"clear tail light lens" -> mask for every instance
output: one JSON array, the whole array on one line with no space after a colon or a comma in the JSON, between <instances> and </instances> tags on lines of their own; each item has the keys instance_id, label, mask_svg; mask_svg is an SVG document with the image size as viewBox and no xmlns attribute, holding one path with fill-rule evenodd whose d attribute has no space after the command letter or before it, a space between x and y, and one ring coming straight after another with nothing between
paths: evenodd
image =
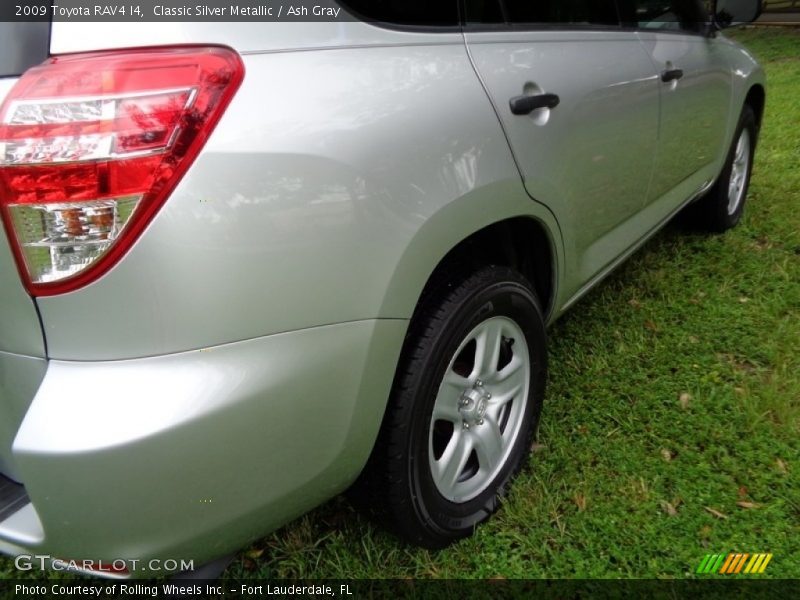
<instances>
[{"instance_id":1,"label":"clear tail light lens","mask_svg":"<svg viewBox=\"0 0 800 600\"><path fill-rule=\"evenodd\" d=\"M72 55L53 58L23 74L0 108L0 211L24 281L33 296L53 295L75 290L99 278L127 252L183 176L205 143L243 79L244 67L237 53L222 47L175 47Z\"/></svg>"}]
</instances>

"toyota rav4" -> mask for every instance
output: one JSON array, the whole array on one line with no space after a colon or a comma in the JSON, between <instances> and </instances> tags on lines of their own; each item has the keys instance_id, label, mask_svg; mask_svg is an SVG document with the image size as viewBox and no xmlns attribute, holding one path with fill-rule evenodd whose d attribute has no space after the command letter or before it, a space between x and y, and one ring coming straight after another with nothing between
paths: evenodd
<instances>
[{"instance_id":1,"label":"toyota rav4","mask_svg":"<svg viewBox=\"0 0 800 600\"><path fill-rule=\"evenodd\" d=\"M735 226L742 216L765 99L764 73L749 52L720 33L723 26L756 18L758 0L720 0L710 14L699 0L444 0L435 3L341 0L343 17L326 22L154 22L150 23L20 22L0 24L0 308L0 551L89 561L190 559L199 564L232 552L346 489L402 538L435 549L467 535L491 513L528 457L543 405L546 368L545 328L681 210L706 230L720 232ZM120 577L149 575L122 565L104 574Z\"/></svg>"}]
</instances>

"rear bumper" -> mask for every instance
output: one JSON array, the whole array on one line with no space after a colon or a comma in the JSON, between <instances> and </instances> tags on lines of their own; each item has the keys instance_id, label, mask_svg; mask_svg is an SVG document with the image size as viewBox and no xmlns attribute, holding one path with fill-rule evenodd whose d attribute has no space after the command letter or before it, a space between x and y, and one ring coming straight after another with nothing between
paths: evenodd
<instances>
[{"instance_id":1,"label":"rear bumper","mask_svg":"<svg viewBox=\"0 0 800 600\"><path fill-rule=\"evenodd\" d=\"M153 559L193 560L199 564L237 549L346 488L358 474L368 456L379 427L406 327L405 321L365 321L299 331L178 355L105 363L50 362L43 381L22 422L12 446L13 459L31 502L0 524L0 550L9 553L30 552L70 560L137 560L137 576L152 575L143 564Z\"/></svg>"},{"instance_id":2,"label":"rear bumper","mask_svg":"<svg viewBox=\"0 0 800 600\"><path fill-rule=\"evenodd\" d=\"M46 359L18 355L0 351L0 472L13 479L20 480L20 475L12 451L12 444L33 398L41 384L47 371L48 363ZM1 301L0 306L4 306Z\"/></svg>"}]
</instances>

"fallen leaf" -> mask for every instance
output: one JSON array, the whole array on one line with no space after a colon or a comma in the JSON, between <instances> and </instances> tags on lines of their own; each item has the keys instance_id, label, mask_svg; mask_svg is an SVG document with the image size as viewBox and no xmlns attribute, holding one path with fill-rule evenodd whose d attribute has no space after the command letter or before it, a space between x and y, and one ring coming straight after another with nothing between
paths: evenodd
<instances>
[{"instance_id":1,"label":"fallen leaf","mask_svg":"<svg viewBox=\"0 0 800 600\"><path fill-rule=\"evenodd\" d=\"M704 507L704 509L715 517L721 519L728 519L728 516L712 508L708 507Z\"/></svg>"},{"instance_id":2,"label":"fallen leaf","mask_svg":"<svg viewBox=\"0 0 800 600\"><path fill-rule=\"evenodd\" d=\"M252 559L257 559L261 557L263 555L264 551L263 549L254 549L247 552L247 556Z\"/></svg>"},{"instance_id":3,"label":"fallen leaf","mask_svg":"<svg viewBox=\"0 0 800 600\"><path fill-rule=\"evenodd\" d=\"M691 336L687 339L689 339L690 343L695 344L699 343L700 341L701 340L697 337L695 336Z\"/></svg>"},{"instance_id":4,"label":"fallen leaf","mask_svg":"<svg viewBox=\"0 0 800 600\"><path fill-rule=\"evenodd\" d=\"M745 359L743 360L733 359L732 363L735 369L742 372L747 373L751 373L757 370L757 366L751 362Z\"/></svg>"},{"instance_id":5,"label":"fallen leaf","mask_svg":"<svg viewBox=\"0 0 800 600\"><path fill-rule=\"evenodd\" d=\"M582 512L586 509L587 501L586 497L582 494L576 494L574 497L574 501L580 512Z\"/></svg>"},{"instance_id":6,"label":"fallen leaf","mask_svg":"<svg viewBox=\"0 0 800 600\"><path fill-rule=\"evenodd\" d=\"M759 508L759 505L755 503L746 501L740 501L735 504L740 507L746 509L752 509Z\"/></svg>"},{"instance_id":7,"label":"fallen leaf","mask_svg":"<svg viewBox=\"0 0 800 600\"><path fill-rule=\"evenodd\" d=\"M734 390L737 395L741 396L745 396L746 394L746 390L743 388L739 387L735 387Z\"/></svg>"},{"instance_id":8,"label":"fallen leaf","mask_svg":"<svg viewBox=\"0 0 800 600\"><path fill-rule=\"evenodd\" d=\"M752 244L756 249L760 251L766 250L772 248L773 246L769 239L765 237L760 237Z\"/></svg>"},{"instance_id":9,"label":"fallen leaf","mask_svg":"<svg viewBox=\"0 0 800 600\"><path fill-rule=\"evenodd\" d=\"M741 304L745 304L749 302L750 300L749 298L745 297L741 297L740 296L739 301Z\"/></svg>"},{"instance_id":10,"label":"fallen leaf","mask_svg":"<svg viewBox=\"0 0 800 600\"><path fill-rule=\"evenodd\" d=\"M748 494L748 490L745 486L741 486L737 491L739 497L741 498L745 498Z\"/></svg>"},{"instance_id":11,"label":"fallen leaf","mask_svg":"<svg viewBox=\"0 0 800 600\"><path fill-rule=\"evenodd\" d=\"M663 510L670 516L675 516L679 513L676 508L672 503L663 501L661 504Z\"/></svg>"},{"instance_id":12,"label":"fallen leaf","mask_svg":"<svg viewBox=\"0 0 800 600\"><path fill-rule=\"evenodd\" d=\"M786 462L779 458L780 459L776 459L776 465L779 471L780 471L785 474L788 473L788 466Z\"/></svg>"},{"instance_id":13,"label":"fallen leaf","mask_svg":"<svg viewBox=\"0 0 800 600\"><path fill-rule=\"evenodd\" d=\"M691 395L687 393L684 393L680 395L679 400L681 408L685 410L688 409L690 403L692 399Z\"/></svg>"},{"instance_id":14,"label":"fallen leaf","mask_svg":"<svg viewBox=\"0 0 800 600\"><path fill-rule=\"evenodd\" d=\"M650 320L646 320L644 323L644 327L653 332L658 332L658 327L654 322Z\"/></svg>"},{"instance_id":15,"label":"fallen leaf","mask_svg":"<svg viewBox=\"0 0 800 600\"><path fill-rule=\"evenodd\" d=\"M665 448L661 450L661 454L663 459L668 462L671 462L676 455L677 454L672 451Z\"/></svg>"},{"instance_id":16,"label":"fallen leaf","mask_svg":"<svg viewBox=\"0 0 800 600\"><path fill-rule=\"evenodd\" d=\"M546 446L540 443L536 442L532 445L532 451L534 452L538 452L542 451L546 449Z\"/></svg>"},{"instance_id":17,"label":"fallen leaf","mask_svg":"<svg viewBox=\"0 0 800 600\"><path fill-rule=\"evenodd\" d=\"M701 538L705 539L709 537L713 531L711 527L707 525L706 525L701 528L699 533Z\"/></svg>"},{"instance_id":18,"label":"fallen leaf","mask_svg":"<svg viewBox=\"0 0 800 600\"><path fill-rule=\"evenodd\" d=\"M641 306L641 302L634 298L629 301L630 306L634 307L635 308L640 308Z\"/></svg>"}]
</instances>

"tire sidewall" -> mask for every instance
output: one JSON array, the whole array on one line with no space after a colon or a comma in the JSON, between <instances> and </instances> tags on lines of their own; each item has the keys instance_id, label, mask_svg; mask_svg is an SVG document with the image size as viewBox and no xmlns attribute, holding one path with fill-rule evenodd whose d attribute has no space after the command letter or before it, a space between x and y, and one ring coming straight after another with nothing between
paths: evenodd
<instances>
[{"instance_id":1,"label":"tire sidewall","mask_svg":"<svg viewBox=\"0 0 800 600\"><path fill-rule=\"evenodd\" d=\"M545 357L545 336L542 316L538 303L528 284L508 270L503 279L470 295L442 326L428 356L430 368L426 368L419 384L408 440L408 476L414 505L420 519L439 535L446 538L456 538L469 535L474 527L494 512L510 481L520 468L528 453L540 416L544 389ZM442 496L434 483L429 464L429 439L433 406L444 375L457 349L467 335L480 323L495 316L502 316L512 319L521 329L526 339L531 363L531 375L528 398L522 422L513 447L503 467L486 489L475 498L463 503L453 503Z\"/></svg>"},{"instance_id":2,"label":"tire sidewall","mask_svg":"<svg viewBox=\"0 0 800 600\"><path fill-rule=\"evenodd\" d=\"M757 131L755 117L751 109L746 106L740 117L734 137L727 158L724 170L720 179L717 202L718 219L724 223L725 229L733 228L739 223L743 215L752 174L757 138ZM728 212L729 197L728 192L729 185L732 175L737 146L742 134L746 129L750 136L750 141L748 167L744 182L744 196L733 214Z\"/></svg>"}]
</instances>

